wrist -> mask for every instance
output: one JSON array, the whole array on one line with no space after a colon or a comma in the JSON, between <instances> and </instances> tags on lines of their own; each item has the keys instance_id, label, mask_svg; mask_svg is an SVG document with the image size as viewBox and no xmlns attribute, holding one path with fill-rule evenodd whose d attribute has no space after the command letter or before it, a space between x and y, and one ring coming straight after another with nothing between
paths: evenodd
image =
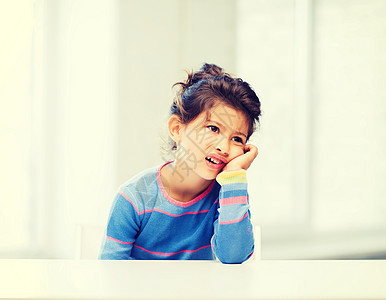
<instances>
[{"instance_id":1,"label":"wrist","mask_svg":"<svg viewBox=\"0 0 386 300\"><path fill-rule=\"evenodd\" d=\"M233 170L225 170L218 174L216 178L217 182L221 185L231 183L247 183L246 174L246 170L239 168L241 169Z\"/></svg>"},{"instance_id":2,"label":"wrist","mask_svg":"<svg viewBox=\"0 0 386 300\"><path fill-rule=\"evenodd\" d=\"M222 172L235 171L242 170L246 170L240 166L229 166L231 167L225 166L223 170L222 171Z\"/></svg>"}]
</instances>

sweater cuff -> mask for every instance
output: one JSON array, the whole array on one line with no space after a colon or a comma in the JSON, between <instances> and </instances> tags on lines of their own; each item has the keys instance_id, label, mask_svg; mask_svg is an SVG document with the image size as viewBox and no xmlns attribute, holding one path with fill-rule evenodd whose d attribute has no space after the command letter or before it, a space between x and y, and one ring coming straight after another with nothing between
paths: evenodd
<instances>
[{"instance_id":1,"label":"sweater cuff","mask_svg":"<svg viewBox=\"0 0 386 300\"><path fill-rule=\"evenodd\" d=\"M238 170L224 171L217 175L216 179L219 184L221 185L233 183L247 183L246 172L246 170L242 169Z\"/></svg>"}]
</instances>

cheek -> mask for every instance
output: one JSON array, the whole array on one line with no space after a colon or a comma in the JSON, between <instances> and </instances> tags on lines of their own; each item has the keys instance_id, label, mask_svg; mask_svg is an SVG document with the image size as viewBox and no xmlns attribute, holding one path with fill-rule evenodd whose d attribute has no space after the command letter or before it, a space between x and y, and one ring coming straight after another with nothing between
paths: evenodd
<instances>
[{"instance_id":1,"label":"cheek","mask_svg":"<svg viewBox=\"0 0 386 300\"><path fill-rule=\"evenodd\" d=\"M203 153L207 147L207 142L206 144L205 136L201 135L200 136L200 132L193 132L189 137L185 137L182 142L181 145L187 152L194 154L192 153Z\"/></svg>"},{"instance_id":2,"label":"cheek","mask_svg":"<svg viewBox=\"0 0 386 300\"><path fill-rule=\"evenodd\" d=\"M205 128L198 131L198 129L191 137L191 144L192 144L197 148L201 150L203 150L207 149L212 145L218 143L219 137L211 133L206 129Z\"/></svg>"}]
</instances>

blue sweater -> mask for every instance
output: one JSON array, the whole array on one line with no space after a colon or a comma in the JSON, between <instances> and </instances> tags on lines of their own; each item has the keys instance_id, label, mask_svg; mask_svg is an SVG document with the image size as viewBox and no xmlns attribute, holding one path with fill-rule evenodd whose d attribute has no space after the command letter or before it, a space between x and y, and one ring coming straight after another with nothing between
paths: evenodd
<instances>
[{"instance_id":1,"label":"blue sweater","mask_svg":"<svg viewBox=\"0 0 386 300\"><path fill-rule=\"evenodd\" d=\"M149 260L171 259L176 260L212 260L217 258L224 263L242 263L252 255L254 247L254 242L250 217L247 188L246 170L228 171L220 173L217 177L203 193L194 199L186 203L179 202L168 196L160 177L160 171L163 165L142 172L121 186L114 200L109 217L106 231L102 243L99 259L120 260L136 259Z\"/></svg>"}]
</instances>

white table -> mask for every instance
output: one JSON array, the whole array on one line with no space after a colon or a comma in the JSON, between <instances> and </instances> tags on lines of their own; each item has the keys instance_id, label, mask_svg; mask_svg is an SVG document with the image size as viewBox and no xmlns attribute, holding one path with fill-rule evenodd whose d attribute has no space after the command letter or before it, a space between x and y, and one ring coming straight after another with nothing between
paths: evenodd
<instances>
[{"instance_id":1,"label":"white table","mask_svg":"<svg viewBox=\"0 0 386 300\"><path fill-rule=\"evenodd\" d=\"M224 265L219 262L201 261L119 261L75 260L16 260L2 259L0 263L0 299L165 299L386 299L386 260L338 261L280 261L266 260L249 262L239 265Z\"/></svg>"}]
</instances>

